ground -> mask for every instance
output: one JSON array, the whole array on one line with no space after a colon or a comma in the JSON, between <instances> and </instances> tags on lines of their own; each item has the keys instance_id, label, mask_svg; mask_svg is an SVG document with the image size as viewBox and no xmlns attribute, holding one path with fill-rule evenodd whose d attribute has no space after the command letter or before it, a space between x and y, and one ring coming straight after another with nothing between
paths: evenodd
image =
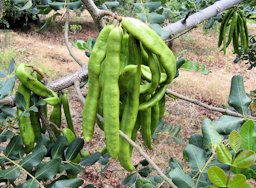
<instances>
[{"instance_id":1,"label":"ground","mask_svg":"<svg viewBox=\"0 0 256 188\"><path fill-rule=\"evenodd\" d=\"M173 50L176 55L182 54L183 58L205 65L210 72L208 76L198 72L180 71L180 76L170 85L170 89L181 94L201 101L214 106L221 107L226 104L229 93L231 77L235 74L243 75L247 93L255 89L256 77L255 78L256 69L249 71L244 63L236 64L232 62L235 56L232 53L232 48L228 50L227 55L224 55L217 46L217 30L205 31L200 26L174 41ZM1 31L0 36L0 67L4 68L11 57L14 57L17 63L27 63L44 68L51 81L79 70L79 66L75 63L69 55L64 43L62 28L62 21L42 33L38 33L34 27L27 31L13 31L9 30ZM168 168L168 161L172 156L182 162L182 149L188 141L189 136L194 133L200 132L201 121L206 118L214 119L218 118L221 114L209 111L203 108L181 100L168 98L166 111L164 120L165 124L180 125L181 127L180 136L183 138L184 144L177 144L169 135L163 134L159 135L158 139L154 141L154 150L150 151L143 147L157 165L159 165L163 170ZM127 172L124 171L117 161L111 160L109 168L101 174L102 166L96 165L87 169L81 176L85 178L86 183L93 183L99 187L109 187L107 186L119 187L122 179ZM96 39L98 32L91 18L87 15L73 19L73 24L81 24L82 30L75 33L70 33L70 41L74 41L78 39L86 40L89 36ZM68 88L72 111L71 111L76 129L81 132L81 115L82 105L72 87ZM90 152L98 150L104 145L104 138L100 129L96 129L93 141L85 146ZM88 61L83 51L74 49L75 53L79 59L85 63ZM135 151L133 157L133 162L136 163L144 158L140 154ZM256 34L256 29L250 28L251 33ZM137 143L142 146L142 141L138 139Z\"/></svg>"}]
</instances>

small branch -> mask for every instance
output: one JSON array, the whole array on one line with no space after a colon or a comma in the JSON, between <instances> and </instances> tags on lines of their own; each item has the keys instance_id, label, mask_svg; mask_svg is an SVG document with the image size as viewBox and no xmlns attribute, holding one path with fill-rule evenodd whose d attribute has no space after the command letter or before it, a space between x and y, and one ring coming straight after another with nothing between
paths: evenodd
<instances>
[{"instance_id":1,"label":"small branch","mask_svg":"<svg viewBox=\"0 0 256 188\"><path fill-rule=\"evenodd\" d=\"M172 37L171 39L165 40L165 42L169 42L174 40L180 37L189 32L193 29L197 27L198 26L195 26L183 32L178 35Z\"/></svg>"},{"instance_id":2,"label":"small branch","mask_svg":"<svg viewBox=\"0 0 256 188\"><path fill-rule=\"evenodd\" d=\"M173 96L175 97L186 101L197 105L205 108L209 110L219 112L223 114L226 114L231 116L244 118L254 120L255 122L256 118L252 116L247 115L249 116L244 116L237 112L232 111L232 110L220 108L208 105L202 102L195 99L192 99L177 93L170 90L167 90L166 94L171 97Z\"/></svg>"},{"instance_id":3,"label":"small branch","mask_svg":"<svg viewBox=\"0 0 256 188\"><path fill-rule=\"evenodd\" d=\"M45 188L43 184L42 184L30 173L20 165L6 156L4 154L0 153L0 156L4 157L6 159L16 166L20 169L22 170L29 176L34 180L35 180L36 184L37 182L40 187L41 188Z\"/></svg>"},{"instance_id":4,"label":"small branch","mask_svg":"<svg viewBox=\"0 0 256 188\"><path fill-rule=\"evenodd\" d=\"M125 139L128 143L136 149L137 149L140 154L148 161L148 163L152 165L153 167L158 173L171 187L176 188L178 187L173 183L171 179L166 176L161 170L142 149L140 146L139 146L124 133L120 130L119 131L119 135ZM97 117L99 121L103 124L104 120L102 116L98 114L97 113Z\"/></svg>"},{"instance_id":5,"label":"small branch","mask_svg":"<svg viewBox=\"0 0 256 188\"><path fill-rule=\"evenodd\" d=\"M158 173L171 187L176 188L178 187L173 183L171 179L167 177L155 163L151 159L139 146L126 135L121 131L119 131L119 135L123 137L128 143L136 149L137 149L140 154L148 161L148 163L152 165L153 167Z\"/></svg>"},{"instance_id":6,"label":"small branch","mask_svg":"<svg viewBox=\"0 0 256 188\"><path fill-rule=\"evenodd\" d=\"M78 97L82 104L83 104L85 103L85 99L83 95L82 94L80 87L80 80L79 79L75 81L74 84L75 89L78 95Z\"/></svg>"},{"instance_id":7,"label":"small branch","mask_svg":"<svg viewBox=\"0 0 256 188\"><path fill-rule=\"evenodd\" d=\"M69 9L67 6L66 11L65 25L64 28L64 41L67 48L71 57L73 58L75 62L77 62L80 67L84 66L84 62L83 64L75 55L69 42L69 33L68 35L69 29L69 16L70 18Z\"/></svg>"},{"instance_id":8,"label":"small branch","mask_svg":"<svg viewBox=\"0 0 256 188\"><path fill-rule=\"evenodd\" d=\"M56 137L51 127L50 128L51 124L51 121L50 123L46 117L46 115L42 108L39 108L39 116L42 121L42 123L45 127L49 135L49 136L51 139L52 140L55 142L56 141ZM58 126L57 129L58 131Z\"/></svg>"},{"instance_id":9,"label":"small branch","mask_svg":"<svg viewBox=\"0 0 256 188\"><path fill-rule=\"evenodd\" d=\"M98 9L93 0L82 0L83 3L85 7L88 11L92 17L94 21L97 26L97 27L100 31L104 26L104 24L101 19L102 17L107 16L113 17L119 19L121 18L116 14L111 11L104 10Z\"/></svg>"}]
</instances>

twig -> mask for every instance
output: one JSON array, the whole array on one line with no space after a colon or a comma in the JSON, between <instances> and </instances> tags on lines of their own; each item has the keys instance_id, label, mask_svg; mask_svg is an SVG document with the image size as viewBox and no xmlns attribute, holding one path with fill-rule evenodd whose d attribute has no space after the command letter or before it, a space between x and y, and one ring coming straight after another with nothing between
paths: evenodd
<instances>
[{"instance_id":1,"label":"twig","mask_svg":"<svg viewBox=\"0 0 256 188\"><path fill-rule=\"evenodd\" d=\"M173 183L171 179L166 176L161 170L142 149L140 146L139 146L124 133L120 130L119 131L119 135L125 139L128 143L136 149L137 149L140 154L148 161L148 163L152 165L153 167L158 173L171 187L176 188L178 187ZM97 114L97 117L99 121L103 124L104 120L104 119L101 115Z\"/></svg>"},{"instance_id":2,"label":"twig","mask_svg":"<svg viewBox=\"0 0 256 188\"><path fill-rule=\"evenodd\" d=\"M241 114L237 112L232 111L232 110L220 108L208 105L202 102L195 99L192 99L182 95L170 90L168 90L167 89L166 94L171 97L173 96L175 97L186 101L197 105L200 106L201 106L209 110L219 112L223 114L226 114L231 116L244 118L247 119L256 120L256 117L251 116L247 115L249 116L244 116Z\"/></svg>"},{"instance_id":3,"label":"twig","mask_svg":"<svg viewBox=\"0 0 256 188\"><path fill-rule=\"evenodd\" d=\"M174 40L180 37L189 32L193 29L197 27L198 26L193 26L195 27L190 28L187 30L183 32L178 35L172 37L171 39L165 40L165 42L169 42Z\"/></svg>"},{"instance_id":4,"label":"twig","mask_svg":"<svg viewBox=\"0 0 256 188\"><path fill-rule=\"evenodd\" d=\"M69 42L69 37L68 33L69 29L69 16L70 18L69 9L67 5L66 12L66 16L64 30L64 41L67 48L71 57L73 58L75 62L77 62L80 67L84 66L84 62L83 64L75 55Z\"/></svg>"},{"instance_id":5,"label":"twig","mask_svg":"<svg viewBox=\"0 0 256 188\"><path fill-rule=\"evenodd\" d=\"M1 156L5 158L20 169L22 170L29 176L34 180L37 182L40 187L41 188L45 188L43 184L42 184L30 173L20 165L3 154L1 152L0 155Z\"/></svg>"},{"instance_id":6,"label":"twig","mask_svg":"<svg viewBox=\"0 0 256 188\"><path fill-rule=\"evenodd\" d=\"M171 187L176 188L178 187L173 183L171 179L167 177L155 163L151 159L141 148L125 134L121 131L119 131L119 135L126 139L126 141L136 149L137 149L140 154L148 161L148 163L152 165L153 167L158 173Z\"/></svg>"},{"instance_id":7,"label":"twig","mask_svg":"<svg viewBox=\"0 0 256 188\"><path fill-rule=\"evenodd\" d=\"M33 66L33 71L37 72L42 78L42 79L46 85L48 82L47 76L38 68Z\"/></svg>"},{"instance_id":8,"label":"twig","mask_svg":"<svg viewBox=\"0 0 256 188\"><path fill-rule=\"evenodd\" d=\"M85 99L83 95L82 94L80 87L80 80L78 79L74 82L74 86L76 91L78 95L78 97L82 103L83 105L85 103Z\"/></svg>"},{"instance_id":9,"label":"twig","mask_svg":"<svg viewBox=\"0 0 256 188\"><path fill-rule=\"evenodd\" d=\"M39 108L39 116L42 121L42 123L45 127L47 131L49 134L49 136L51 139L52 140L55 142L56 141L56 137L51 127L50 128L51 122L50 123L46 117L46 115L43 109L41 108ZM54 127L57 129L58 131L58 127ZM54 125L52 126L57 126L55 125Z\"/></svg>"}]
</instances>

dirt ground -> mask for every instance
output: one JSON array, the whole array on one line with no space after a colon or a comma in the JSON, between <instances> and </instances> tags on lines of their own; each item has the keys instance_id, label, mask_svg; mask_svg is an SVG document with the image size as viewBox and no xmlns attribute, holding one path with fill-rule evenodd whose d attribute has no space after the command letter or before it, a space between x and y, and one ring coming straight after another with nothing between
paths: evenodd
<instances>
[{"instance_id":1,"label":"dirt ground","mask_svg":"<svg viewBox=\"0 0 256 188\"><path fill-rule=\"evenodd\" d=\"M256 88L256 84L255 69L249 71L244 63L234 64L232 62L235 56L232 53L231 49L229 49L226 56L217 47L217 32L213 30L205 32L202 28L197 28L174 41L173 50L176 55L182 52L182 57L199 63L205 65L210 74L206 76L199 72L180 71L180 76L170 85L170 89L181 94L201 101L214 106L221 107L227 103L229 93L231 77L235 74L240 74L244 76L245 86L248 93ZM27 63L44 68L51 81L79 70L79 66L75 63L69 55L64 43L62 28L62 21L43 33L36 32L37 27L25 32L17 31L5 31L0 33L0 51L9 54L6 58L14 57L17 63ZM219 117L220 114L211 112L203 108L181 100L176 100L168 98L166 112L164 121L166 125L171 124L175 126L180 124L181 128L180 135L183 138L184 144L177 144L169 135L163 134L159 135L158 139L154 141L154 150L150 151L143 147L156 164L160 166L163 171L168 168L168 161L172 156L182 162L182 150L190 135L194 133L200 132L201 123L203 119L208 118L213 120ZM87 169L82 175L85 179L86 183L93 183L99 187L121 187L121 181L127 173L122 168L117 161L112 160L109 167L106 171L102 172L102 166L96 165ZM70 33L70 42L79 39L85 40L89 37L96 38L98 32L93 23L91 17L80 17L73 20L73 24L81 24L82 30L75 33ZM77 130L81 132L81 115L82 105L72 87L68 88L72 109L71 113ZM87 149L92 152L101 148L104 144L104 138L100 129L97 129L92 142L86 145ZM86 64L88 60L83 51L74 49L75 55ZM135 164L144 158L143 157L135 151L133 161ZM0 57L0 66L3 67L6 62ZM251 28L251 31L256 35L256 29ZM138 139L137 143L142 146L142 141Z\"/></svg>"}]
</instances>

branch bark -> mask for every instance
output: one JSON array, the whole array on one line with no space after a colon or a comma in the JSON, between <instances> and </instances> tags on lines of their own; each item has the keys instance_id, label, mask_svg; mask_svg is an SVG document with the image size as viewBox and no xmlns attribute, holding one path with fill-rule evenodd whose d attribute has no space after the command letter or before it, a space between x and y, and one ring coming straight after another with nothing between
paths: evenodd
<instances>
[{"instance_id":1,"label":"branch bark","mask_svg":"<svg viewBox=\"0 0 256 188\"><path fill-rule=\"evenodd\" d=\"M205 108L211 111L220 112L218 113L226 114L231 116L244 118L246 119L250 119L256 121L256 117L250 116L244 116L237 112L232 111L232 110L220 108L208 105L202 102L195 99L192 99L182 95L170 90L167 90L166 94L171 97L173 96L180 99L197 105Z\"/></svg>"},{"instance_id":2,"label":"branch bark","mask_svg":"<svg viewBox=\"0 0 256 188\"><path fill-rule=\"evenodd\" d=\"M177 33L181 33L191 28L196 26L206 20L207 20L212 17L223 11L232 7L233 6L238 4L242 2L244 0L222 0L218 1L212 5L188 17L185 24L182 23L183 19L178 21L174 23L172 23L164 27L164 29L168 34L169 36L179 34ZM164 39L164 40L168 38L168 36L162 39Z\"/></svg>"},{"instance_id":3,"label":"branch bark","mask_svg":"<svg viewBox=\"0 0 256 188\"><path fill-rule=\"evenodd\" d=\"M65 23L64 28L64 41L68 51L70 55L74 60L80 67L84 66L84 62L83 64L75 55L72 49L72 47L69 42L69 20L70 16L69 12L69 8L67 6L66 11ZM70 1L66 2L69 3L69 2Z\"/></svg>"}]
</instances>

